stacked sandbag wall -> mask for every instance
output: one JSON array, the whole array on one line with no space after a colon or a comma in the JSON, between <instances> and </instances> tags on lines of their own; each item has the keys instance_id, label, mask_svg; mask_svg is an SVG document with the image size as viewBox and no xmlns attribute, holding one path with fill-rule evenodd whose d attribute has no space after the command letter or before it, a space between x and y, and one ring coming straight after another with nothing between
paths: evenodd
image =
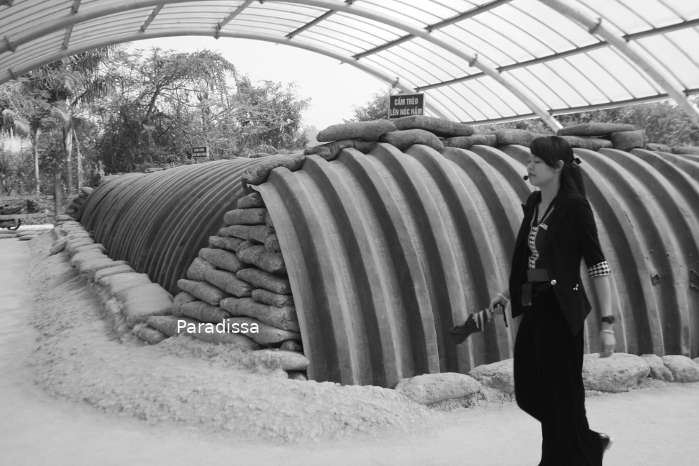
<instances>
[{"instance_id":1,"label":"stacked sandbag wall","mask_svg":"<svg viewBox=\"0 0 699 466\"><path fill-rule=\"evenodd\" d=\"M65 214L70 215L74 220L80 221L88 198L92 194L93 188L89 187L81 187L78 195L70 203L66 209Z\"/></svg>"},{"instance_id":2,"label":"stacked sandbag wall","mask_svg":"<svg viewBox=\"0 0 699 466\"><path fill-rule=\"evenodd\" d=\"M169 315L172 311L172 296L158 284L152 282L146 274L138 273L123 260L114 260L107 255L103 245L95 242L88 232L76 221L68 215L59 215L56 220L56 225L53 231L56 238L49 252L50 255L65 253L70 263L96 290L106 317L114 334L120 338L131 332L150 343L157 343L165 338L158 332L144 330L146 320L152 316Z\"/></svg>"},{"instance_id":3,"label":"stacked sandbag wall","mask_svg":"<svg viewBox=\"0 0 699 466\"><path fill-rule=\"evenodd\" d=\"M279 366L288 372L290 378L305 379L308 360L303 354L296 311L284 261L271 219L260 194L254 191L237 200L237 208L224 213L221 227L209 240L208 246L201 249L187 270L186 277L177 281L180 292L174 297L173 317L155 317L148 320L148 330L162 332L166 337L184 334L216 344L227 344L244 351L265 351L279 362ZM199 330L199 323L222 324L220 331L208 332L202 330L188 331L185 323Z\"/></svg>"}]
</instances>

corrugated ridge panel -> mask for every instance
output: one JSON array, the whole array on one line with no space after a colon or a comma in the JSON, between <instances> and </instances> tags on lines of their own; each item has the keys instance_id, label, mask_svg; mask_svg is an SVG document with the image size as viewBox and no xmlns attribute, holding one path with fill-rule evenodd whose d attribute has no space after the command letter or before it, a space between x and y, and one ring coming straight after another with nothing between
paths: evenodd
<instances>
[{"instance_id":1,"label":"corrugated ridge panel","mask_svg":"<svg viewBox=\"0 0 699 466\"><path fill-rule=\"evenodd\" d=\"M488 326L485 334L474 334L463 345L454 345L446 334L451 325L462 322L467 313L487 307L490 298L506 287L515 237L523 215L520 205L534 188L522 179L529 150L521 146L492 147L474 146L471 150L448 149L441 154L425 146L414 146L404 154L389 144L380 144L368 155L349 148L332 162L310 155L300 171L274 170L267 183L258 186L273 219L287 267L301 327L304 349L311 362L308 375L314 379L391 386L402 378L426 372L451 371L466 372L473 366L510 357L518 322L506 329L500 320ZM698 346L698 292L690 287L689 269L696 270L699 247L699 188L693 171L696 164L687 158L647 151L622 152L617 150L592 151L576 149L576 155L583 159L584 180L597 222L602 247L612 269L612 300L617 316L617 352L697 355ZM583 261L580 275L594 308L585 325L585 350L592 353L600 350L598 301Z\"/></svg>"}]
</instances>

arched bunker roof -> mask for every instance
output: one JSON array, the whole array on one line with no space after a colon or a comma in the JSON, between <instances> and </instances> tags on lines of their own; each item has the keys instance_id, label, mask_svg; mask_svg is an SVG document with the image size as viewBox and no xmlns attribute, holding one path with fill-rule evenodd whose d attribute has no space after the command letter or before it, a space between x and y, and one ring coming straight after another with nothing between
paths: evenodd
<instances>
[{"instance_id":1,"label":"arched bunker roof","mask_svg":"<svg viewBox=\"0 0 699 466\"><path fill-rule=\"evenodd\" d=\"M699 39L699 2L679 0L343 0L240 0L236 1L74 0L0 0L0 84L44 63L94 47L149 38L192 35L251 39L290 45L322 54L359 68L407 92L426 92L427 113L448 119L476 123L504 121L539 116L553 129L561 127L554 117L559 114L671 98L699 123L699 111L687 98L699 91L699 48L693 46Z\"/></svg>"}]
</instances>

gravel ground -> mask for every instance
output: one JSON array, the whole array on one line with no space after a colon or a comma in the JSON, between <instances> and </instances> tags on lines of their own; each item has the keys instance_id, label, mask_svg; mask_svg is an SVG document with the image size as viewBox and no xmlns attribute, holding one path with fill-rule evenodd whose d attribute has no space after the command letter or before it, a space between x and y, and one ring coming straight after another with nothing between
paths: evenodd
<instances>
[{"instance_id":1,"label":"gravel ground","mask_svg":"<svg viewBox=\"0 0 699 466\"><path fill-rule=\"evenodd\" d=\"M106 326L96 294L84 278L76 275L63 254L46 257L51 241L48 234L31 242L33 253L28 275L30 285L35 291L32 324L41 332L32 362L37 383L51 394L75 401L83 401L108 412L125 413L150 422L174 421L234 433L238 436L283 441L318 440L389 431L407 431L421 427L428 417L436 417L428 409L390 390L372 386L342 386L337 383L289 380L283 371L268 368L222 346L214 346L183 336L152 346L141 345L135 338L120 343Z\"/></svg>"}]
</instances>

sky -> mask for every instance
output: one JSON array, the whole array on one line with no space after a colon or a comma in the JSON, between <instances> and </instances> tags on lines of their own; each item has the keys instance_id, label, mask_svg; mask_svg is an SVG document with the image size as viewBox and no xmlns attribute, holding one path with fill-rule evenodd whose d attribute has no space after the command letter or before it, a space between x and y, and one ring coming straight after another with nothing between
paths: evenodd
<instances>
[{"instance_id":1,"label":"sky","mask_svg":"<svg viewBox=\"0 0 699 466\"><path fill-rule=\"evenodd\" d=\"M362 106L369 102L375 94L388 92L388 85L372 76L352 66L315 53L288 46L244 39L197 37L173 37L139 41L126 44L129 50L157 47L184 52L192 52L206 49L220 52L225 58L235 65L239 72L249 76L253 81L266 80L296 84L296 91L299 97L312 99L303 115L303 126L314 126L319 130L352 117L354 108Z\"/></svg>"}]
</instances>

